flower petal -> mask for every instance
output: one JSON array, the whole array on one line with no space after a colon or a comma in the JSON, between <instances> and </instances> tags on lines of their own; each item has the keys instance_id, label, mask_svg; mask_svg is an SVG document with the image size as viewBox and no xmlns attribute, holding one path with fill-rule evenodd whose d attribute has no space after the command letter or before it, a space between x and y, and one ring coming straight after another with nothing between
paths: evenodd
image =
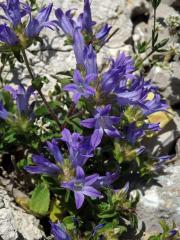
<instances>
[{"instance_id":1,"label":"flower petal","mask_svg":"<svg viewBox=\"0 0 180 240\"><path fill-rule=\"evenodd\" d=\"M82 193L87 196L94 198L97 198L101 196L101 193L94 188L95 187L89 186L84 186L83 189Z\"/></svg>"},{"instance_id":2,"label":"flower petal","mask_svg":"<svg viewBox=\"0 0 180 240\"><path fill-rule=\"evenodd\" d=\"M93 118L88 118L90 119L83 120L81 121L81 125L87 128L94 128L95 126L96 120Z\"/></svg>"},{"instance_id":3,"label":"flower petal","mask_svg":"<svg viewBox=\"0 0 180 240\"><path fill-rule=\"evenodd\" d=\"M75 192L74 192L76 207L78 209L80 209L84 202L84 196L81 192L77 191Z\"/></svg>"},{"instance_id":4,"label":"flower petal","mask_svg":"<svg viewBox=\"0 0 180 240\"><path fill-rule=\"evenodd\" d=\"M94 149L99 145L102 139L103 135L103 129L101 128L99 129L95 129L91 137L91 145L93 148Z\"/></svg>"},{"instance_id":5,"label":"flower petal","mask_svg":"<svg viewBox=\"0 0 180 240\"><path fill-rule=\"evenodd\" d=\"M77 179L82 179L86 176L85 175L83 168L82 168L79 166L77 166L76 169L76 175Z\"/></svg>"}]
</instances>

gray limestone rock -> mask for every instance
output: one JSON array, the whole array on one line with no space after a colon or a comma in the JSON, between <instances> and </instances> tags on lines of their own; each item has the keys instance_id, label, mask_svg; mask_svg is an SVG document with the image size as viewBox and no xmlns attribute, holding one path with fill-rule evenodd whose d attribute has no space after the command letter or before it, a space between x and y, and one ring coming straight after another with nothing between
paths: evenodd
<instances>
[{"instance_id":1,"label":"gray limestone rock","mask_svg":"<svg viewBox=\"0 0 180 240\"><path fill-rule=\"evenodd\" d=\"M180 103L180 71L179 62L171 62L169 65L170 68L166 70L167 69L162 69L161 67L155 66L152 68L147 78L152 79L153 82L158 86L160 91L165 98L169 101L171 105L178 104Z\"/></svg>"},{"instance_id":2,"label":"gray limestone rock","mask_svg":"<svg viewBox=\"0 0 180 240\"><path fill-rule=\"evenodd\" d=\"M180 1L178 0L162 0L162 3L164 3L170 6L172 6L176 8L176 7L179 8L180 6Z\"/></svg>"},{"instance_id":3,"label":"gray limestone rock","mask_svg":"<svg viewBox=\"0 0 180 240\"><path fill-rule=\"evenodd\" d=\"M176 151L177 150L176 160L174 164L171 164L165 168L164 175L159 176L157 179L157 184L145 190L143 195L141 197L137 210L138 216L141 221L145 223L146 227L146 231L147 235L150 235L161 231L160 224L159 226L159 221L162 219L172 224L172 221L175 221L178 227L180 224L180 179L179 175L180 171L180 138L177 143Z\"/></svg>"},{"instance_id":4,"label":"gray limestone rock","mask_svg":"<svg viewBox=\"0 0 180 240\"><path fill-rule=\"evenodd\" d=\"M33 216L25 212L20 208L15 205L5 189L2 187L0 187L0 239L5 240L38 240L42 239L44 235L43 231L39 229L39 221Z\"/></svg>"}]
</instances>

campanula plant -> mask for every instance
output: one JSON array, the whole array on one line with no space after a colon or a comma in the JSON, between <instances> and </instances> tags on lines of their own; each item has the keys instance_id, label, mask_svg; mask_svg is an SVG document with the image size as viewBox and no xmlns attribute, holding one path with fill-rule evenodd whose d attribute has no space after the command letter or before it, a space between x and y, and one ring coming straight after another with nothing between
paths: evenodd
<instances>
[{"instance_id":1,"label":"campanula plant","mask_svg":"<svg viewBox=\"0 0 180 240\"><path fill-rule=\"evenodd\" d=\"M142 59L136 62L133 56L127 56L122 51L116 58L108 57L106 70L101 71L97 61L97 56L100 50L110 39L111 26L105 23L97 30L97 24L92 18L90 0L84 0L83 12L76 18L72 8L65 12L60 8L54 10L52 3L35 12L27 3L17 0L7 0L0 4L3 11L1 16L0 35L1 49L13 53L20 63L25 65L31 80L31 84L19 84L18 88L10 85L3 86L0 97L0 125L2 129L1 139L4 144L0 145L0 151L4 153L11 148L11 143L16 148L21 145L21 157L16 157L16 164L23 176L26 175L26 193L30 193L25 208L28 212L45 219L47 228L52 228L49 232L56 240L101 239L126 239L127 235L131 229L137 235L138 220L136 212L136 205L139 200L139 193L134 196L130 194L133 175L138 173L144 180L148 180L162 170L165 163L169 160L170 156L154 156L149 152L144 143L144 138L155 136L157 132L161 130L160 123L151 121L152 115L161 112L169 114L169 107L158 91L157 87L152 84L151 80L147 81L141 76L137 74L137 66L143 65ZM67 80L59 85L48 99L42 90L46 78L35 74L26 53L29 47L38 42L44 42L40 32L47 27L52 31L62 31L67 37L65 44L71 44L76 61L76 68L70 71ZM157 39L153 38L153 52L164 46L163 44L156 45ZM157 1L153 1L153 7L157 8ZM50 17L53 10L55 14L54 19ZM166 232L172 236L175 232ZM22 128L24 121L27 127Z\"/></svg>"}]
</instances>

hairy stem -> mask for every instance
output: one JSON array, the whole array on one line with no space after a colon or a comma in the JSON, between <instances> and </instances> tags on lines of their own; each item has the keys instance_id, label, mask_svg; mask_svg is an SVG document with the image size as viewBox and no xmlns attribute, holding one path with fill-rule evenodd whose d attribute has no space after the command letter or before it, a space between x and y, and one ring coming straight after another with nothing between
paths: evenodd
<instances>
[{"instance_id":1,"label":"hairy stem","mask_svg":"<svg viewBox=\"0 0 180 240\"><path fill-rule=\"evenodd\" d=\"M46 99L41 90L42 89L37 89L38 92L40 96L48 110L53 120L56 122L60 129L61 131L61 125L56 114L54 112L49 105ZM35 79L35 78L31 69L27 56L25 50L22 50L22 52L25 63L26 66L30 76L33 82Z\"/></svg>"}]
</instances>

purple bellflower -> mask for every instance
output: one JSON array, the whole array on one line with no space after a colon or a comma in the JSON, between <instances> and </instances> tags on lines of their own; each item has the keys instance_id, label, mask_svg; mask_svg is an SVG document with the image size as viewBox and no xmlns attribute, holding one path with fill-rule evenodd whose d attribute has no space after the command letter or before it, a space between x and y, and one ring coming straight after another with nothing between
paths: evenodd
<instances>
[{"instance_id":1,"label":"purple bellflower","mask_svg":"<svg viewBox=\"0 0 180 240\"><path fill-rule=\"evenodd\" d=\"M84 0L84 9L82 17L82 29L86 31L88 33L92 33L92 26L96 24L96 22L92 21L91 10L90 4L89 0Z\"/></svg>"},{"instance_id":2,"label":"purple bellflower","mask_svg":"<svg viewBox=\"0 0 180 240\"><path fill-rule=\"evenodd\" d=\"M72 18L71 11L72 10L68 10L68 11L64 13L59 7L57 10L56 8L55 14L58 20L56 21L55 21L60 28L61 28L64 33L72 37L73 37L75 27L75 23Z\"/></svg>"},{"instance_id":3,"label":"purple bellflower","mask_svg":"<svg viewBox=\"0 0 180 240\"><path fill-rule=\"evenodd\" d=\"M4 107L2 101L0 101L0 118L6 120L8 117L9 113L8 112Z\"/></svg>"},{"instance_id":4,"label":"purple bellflower","mask_svg":"<svg viewBox=\"0 0 180 240\"><path fill-rule=\"evenodd\" d=\"M132 73L134 69L134 65L133 61L131 57L126 57L124 53L121 53L117 58L116 60L110 59L112 63L110 69L106 72L103 74L101 84L101 91L107 93L115 92L113 91L117 88L122 88L124 91L124 86L126 86L127 79L131 78L133 77Z\"/></svg>"},{"instance_id":5,"label":"purple bellflower","mask_svg":"<svg viewBox=\"0 0 180 240\"><path fill-rule=\"evenodd\" d=\"M32 158L33 162L37 165L35 166L26 166L24 169L28 172L32 174L44 174L49 175L53 177L57 177L62 171L56 164L52 163L48 160L42 155L33 155Z\"/></svg>"},{"instance_id":6,"label":"purple bellflower","mask_svg":"<svg viewBox=\"0 0 180 240\"><path fill-rule=\"evenodd\" d=\"M71 240L71 239L67 233L64 227L60 222L56 224L51 222L50 221L51 227L51 232L53 235L55 239L56 240Z\"/></svg>"},{"instance_id":7,"label":"purple bellflower","mask_svg":"<svg viewBox=\"0 0 180 240\"><path fill-rule=\"evenodd\" d=\"M157 161L154 165L155 171L158 172L162 171L165 165L168 160L172 159L173 156L167 155L163 155L165 156L156 156L152 158L155 159Z\"/></svg>"},{"instance_id":8,"label":"purple bellflower","mask_svg":"<svg viewBox=\"0 0 180 240\"><path fill-rule=\"evenodd\" d=\"M48 150L54 158L56 162L56 164L53 163L48 160L42 155L33 155L32 159L36 166L29 166L25 167L25 170L32 174L45 174L50 175L53 177L55 177L61 173L62 173L62 171L61 167L63 164L63 157L60 151L56 141L53 138L52 142L47 141L47 146Z\"/></svg>"},{"instance_id":9,"label":"purple bellflower","mask_svg":"<svg viewBox=\"0 0 180 240\"><path fill-rule=\"evenodd\" d=\"M155 112L160 111L165 111L169 107L168 106L165 102L160 96L157 92L157 88L153 86L152 86L150 81L146 82L145 82L143 78L140 78L136 76L134 76L134 77L129 84L131 86L128 86L127 81L124 86L117 87L114 91L117 97L117 101L120 106L124 106L129 105L136 106L140 107L143 114L145 115L149 115ZM149 94L153 94L152 100L148 98Z\"/></svg>"},{"instance_id":10,"label":"purple bellflower","mask_svg":"<svg viewBox=\"0 0 180 240\"><path fill-rule=\"evenodd\" d=\"M111 28L106 23L97 33L93 34L93 26L97 23L92 20L90 1L88 0L84 0L84 9L83 13L81 13L76 21L74 21L72 17L71 10L68 11L64 13L60 8L56 9L55 13L57 18L57 21L53 21L62 29L63 32L74 39L75 36L74 35L75 29L78 28L81 33L85 32L92 38L94 34L94 39L96 39L96 42L101 42L102 45L102 43L107 37ZM84 39L83 35L82 36Z\"/></svg>"},{"instance_id":11,"label":"purple bellflower","mask_svg":"<svg viewBox=\"0 0 180 240\"><path fill-rule=\"evenodd\" d=\"M21 2L18 0L6 0L6 3L0 3L0 6L3 10L5 15L1 16L0 15L0 19L2 19L6 20L12 25L14 29L20 24L21 24L21 18L30 13L31 9L29 5Z\"/></svg>"},{"instance_id":12,"label":"purple bellflower","mask_svg":"<svg viewBox=\"0 0 180 240\"><path fill-rule=\"evenodd\" d=\"M95 34L95 38L98 40L103 41L101 42L106 42L106 38L108 35L112 27L107 24L106 24Z\"/></svg>"},{"instance_id":13,"label":"purple bellflower","mask_svg":"<svg viewBox=\"0 0 180 240\"><path fill-rule=\"evenodd\" d=\"M54 157L56 164L55 164L51 162L42 155L33 155L33 162L37 165L33 166L29 166L25 167L25 170L33 174L47 174L53 176L51 177L55 177L60 174L63 173L64 160L60 150L59 149L57 142L53 139L51 142L47 140L47 148L50 154ZM92 152L92 148L87 144L85 139L80 134L76 133L71 134L69 130L65 128L62 132L62 138L61 140L65 142L67 145L69 151L69 155L68 158L72 167L75 168L78 166L80 166L84 165L89 158L93 156L91 153Z\"/></svg>"},{"instance_id":14,"label":"purple bellflower","mask_svg":"<svg viewBox=\"0 0 180 240\"><path fill-rule=\"evenodd\" d=\"M110 137L117 138L121 137L119 131L113 126L119 123L120 119L120 117L112 116L109 115L111 109L111 105L108 105L104 107L99 107L96 109L96 113L94 117L95 118L91 118L81 121L81 125L87 128L94 128L94 131L91 137L91 143L93 148L95 149L100 143L102 139L104 133Z\"/></svg>"},{"instance_id":15,"label":"purple bellflower","mask_svg":"<svg viewBox=\"0 0 180 240\"><path fill-rule=\"evenodd\" d=\"M145 115L149 115L155 112L162 111L167 111L167 110L169 107L169 105L165 103L167 102L161 98L160 94L156 92L155 94L154 92L154 96L152 100L144 100L144 102L142 102L145 106L144 110L143 108L143 112Z\"/></svg>"},{"instance_id":16,"label":"purple bellflower","mask_svg":"<svg viewBox=\"0 0 180 240\"><path fill-rule=\"evenodd\" d=\"M45 27L52 29L57 25L52 21L49 21L49 17L52 10L52 8L53 4L49 4L47 7L43 7L39 12L36 17L32 17L31 13L30 15L30 19L28 24L25 30L25 35L29 38L34 38L38 36L41 30Z\"/></svg>"},{"instance_id":17,"label":"purple bellflower","mask_svg":"<svg viewBox=\"0 0 180 240\"><path fill-rule=\"evenodd\" d=\"M60 185L64 188L69 189L74 192L76 207L77 209L81 208L84 202L85 198L85 196L88 196L92 198L98 198L102 196L100 192L95 189L92 185L96 182L99 176L98 174L94 174L86 177L85 176L84 170L80 167L78 166L76 169L76 178L72 179L70 182L65 182Z\"/></svg>"},{"instance_id":18,"label":"purple bellflower","mask_svg":"<svg viewBox=\"0 0 180 240\"><path fill-rule=\"evenodd\" d=\"M125 139L130 143L134 145L139 139L140 138L145 134L143 129L142 128L138 128L136 127L136 123L132 122L134 123L130 123L127 127L126 126L124 130L125 135Z\"/></svg>"},{"instance_id":19,"label":"purple bellflower","mask_svg":"<svg viewBox=\"0 0 180 240\"><path fill-rule=\"evenodd\" d=\"M93 74L87 75L85 79L85 81L83 78L79 70L76 70L75 69L73 78L74 82L73 84L69 84L64 87L64 90L68 91L73 93L73 99L74 103L77 103L81 97L88 98L92 95L96 94L95 93L95 91L90 85L91 81L95 79L97 77Z\"/></svg>"},{"instance_id":20,"label":"purple bellflower","mask_svg":"<svg viewBox=\"0 0 180 240\"><path fill-rule=\"evenodd\" d=\"M107 187L111 187L112 183L116 181L117 180L119 176L119 172L117 171L112 173L108 172L107 172L105 176L99 176L94 186L97 188Z\"/></svg>"},{"instance_id":21,"label":"purple bellflower","mask_svg":"<svg viewBox=\"0 0 180 240\"><path fill-rule=\"evenodd\" d=\"M160 128L159 123L152 123L154 124L148 123L144 123L141 127L137 127L135 122L131 122L133 123L129 123L127 127L126 125L124 128L124 137L127 141L128 142L133 145L137 143L146 133L146 131L156 132L160 131ZM141 149L137 151L139 152L140 151L141 153Z\"/></svg>"},{"instance_id":22,"label":"purple bellflower","mask_svg":"<svg viewBox=\"0 0 180 240\"><path fill-rule=\"evenodd\" d=\"M96 52L94 50L92 45L90 44L89 46L84 49L84 67L85 65L86 73L87 75L92 74L98 75L97 59Z\"/></svg>"},{"instance_id":23,"label":"purple bellflower","mask_svg":"<svg viewBox=\"0 0 180 240\"><path fill-rule=\"evenodd\" d=\"M74 52L76 59L77 64L84 68L85 72L86 70L86 75L93 74L98 74L97 61L97 57L92 45L86 46L84 40L83 36L80 30L80 28L76 28L74 32L74 40L73 44Z\"/></svg>"},{"instance_id":24,"label":"purple bellflower","mask_svg":"<svg viewBox=\"0 0 180 240\"><path fill-rule=\"evenodd\" d=\"M18 111L21 115L29 116L30 119L32 119L33 115L33 110L35 105L35 101L33 101L29 106L29 100L31 95L33 94L34 90L32 86L28 87L27 90L27 92L22 84L21 83L16 91L13 87L12 87L8 85L3 88L7 91L9 91L13 98L16 102L17 107Z\"/></svg>"},{"instance_id":25,"label":"purple bellflower","mask_svg":"<svg viewBox=\"0 0 180 240\"><path fill-rule=\"evenodd\" d=\"M84 55L85 47L86 47L82 33L81 34L81 29L78 27L77 27L74 32L73 37L73 46L74 52L76 59L77 64L80 65L84 65Z\"/></svg>"},{"instance_id":26,"label":"purple bellflower","mask_svg":"<svg viewBox=\"0 0 180 240\"><path fill-rule=\"evenodd\" d=\"M62 136L61 140L65 142L67 145L69 152L69 158L71 162L74 167L81 166L83 166L87 161L87 160L93 156L92 152L93 150L91 146L90 147L90 143L89 139L82 136L78 133L73 133L72 135L68 129L64 129L61 134L62 134Z\"/></svg>"},{"instance_id":27,"label":"purple bellflower","mask_svg":"<svg viewBox=\"0 0 180 240\"><path fill-rule=\"evenodd\" d=\"M18 44L19 42L19 40L15 33L11 30L12 29L5 24L1 24L3 25L0 25L0 41L10 46L14 46Z\"/></svg>"}]
</instances>

